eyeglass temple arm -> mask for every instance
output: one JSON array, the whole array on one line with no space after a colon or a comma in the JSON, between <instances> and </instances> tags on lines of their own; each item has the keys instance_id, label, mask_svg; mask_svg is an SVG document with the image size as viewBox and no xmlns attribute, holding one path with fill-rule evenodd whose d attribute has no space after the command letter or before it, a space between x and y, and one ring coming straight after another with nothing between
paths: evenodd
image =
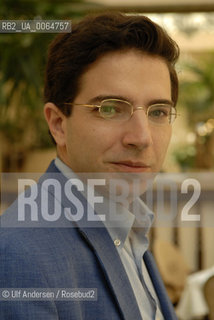
<instances>
[{"instance_id":1,"label":"eyeglass temple arm","mask_svg":"<svg viewBox=\"0 0 214 320\"><path fill-rule=\"evenodd\" d=\"M73 106L77 105L78 106L83 106L92 108L95 107L99 107L100 109L100 105L90 104L85 104L71 103L64 103L64 104Z\"/></svg>"}]
</instances>

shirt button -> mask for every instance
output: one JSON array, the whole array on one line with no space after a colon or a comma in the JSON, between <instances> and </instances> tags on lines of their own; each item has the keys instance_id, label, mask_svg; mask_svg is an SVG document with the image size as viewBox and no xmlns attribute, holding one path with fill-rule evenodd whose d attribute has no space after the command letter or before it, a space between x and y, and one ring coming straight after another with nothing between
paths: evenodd
<instances>
[{"instance_id":1,"label":"shirt button","mask_svg":"<svg viewBox=\"0 0 214 320\"><path fill-rule=\"evenodd\" d=\"M119 239L115 239L114 242L115 246L118 246L116 247L120 246L121 242Z\"/></svg>"}]
</instances>

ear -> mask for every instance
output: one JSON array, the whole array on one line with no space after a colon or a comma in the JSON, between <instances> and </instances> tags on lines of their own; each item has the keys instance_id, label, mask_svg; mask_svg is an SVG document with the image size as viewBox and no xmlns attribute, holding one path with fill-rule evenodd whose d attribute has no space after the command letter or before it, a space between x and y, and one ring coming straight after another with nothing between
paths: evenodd
<instances>
[{"instance_id":1,"label":"ear","mask_svg":"<svg viewBox=\"0 0 214 320\"><path fill-rule=\"evenodd\" d=\"M44 108L44 112L45 118L48 124L49 128L50 131L55 141L58 146L64 146L65 144L65 135L64 126L66 118L66 116L61 112L59 108L57 108L55 104L49 102L45 104Z\"/></svg>"}]
</instances>

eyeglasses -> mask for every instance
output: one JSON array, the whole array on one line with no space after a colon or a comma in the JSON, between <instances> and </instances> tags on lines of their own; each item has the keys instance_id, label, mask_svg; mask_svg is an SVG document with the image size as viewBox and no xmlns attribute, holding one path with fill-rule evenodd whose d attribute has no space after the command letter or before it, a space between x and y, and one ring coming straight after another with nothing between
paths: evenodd
<instances>
[{"instance_id":1,"label":"eyeglasses","mask_svg":"<svg viewBox=\"0 0 214 320\"><path fill-rule=\"evenodd\" d=\"M146 114L148 119L152 124L159 125L165 125L173 123L177 116L177 112L174 106L170 104L164 103L159 103L148 106L150 107L140 106L134 107L130 102L118 99L106 99L101 101L99 105L92 104L86 104L66 103L64 104L82 106L89 108L94 108L94 111L98 111L100 116L106 120L125 121L130 119L135 111L140 110L144 110Z\"/></svg>"}]
</instances>

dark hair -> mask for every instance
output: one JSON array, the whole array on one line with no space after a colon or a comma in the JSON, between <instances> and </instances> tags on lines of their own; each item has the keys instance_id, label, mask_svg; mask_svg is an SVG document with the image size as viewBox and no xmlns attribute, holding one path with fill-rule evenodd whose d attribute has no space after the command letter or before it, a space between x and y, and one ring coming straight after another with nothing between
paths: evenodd
<instances>
[{"instance_id":1,"label":"dark hair","mask_svg":"<svg viewBox=\"0 0 214 320\"><path fill-rule=\"evenodd\" d=\"M175 41L171 39L165 30L145 16L129 15L118 13L106 13L97 15L89 15L72 27L72 32L58 35L50 45L49 49L45 80L44 98L45 102L52 102L60 108L65 115L69 116L71 110L64 107L64 103L73 101L78 93L80 78L89 65L105 54L114 51L136 48L144 53L159 56L165 60L169 69L171 82L172 100L176 104L178 96L178 81L175 69L175 64L179 55L179 49Z\"/></svg>"}]
</instances>

